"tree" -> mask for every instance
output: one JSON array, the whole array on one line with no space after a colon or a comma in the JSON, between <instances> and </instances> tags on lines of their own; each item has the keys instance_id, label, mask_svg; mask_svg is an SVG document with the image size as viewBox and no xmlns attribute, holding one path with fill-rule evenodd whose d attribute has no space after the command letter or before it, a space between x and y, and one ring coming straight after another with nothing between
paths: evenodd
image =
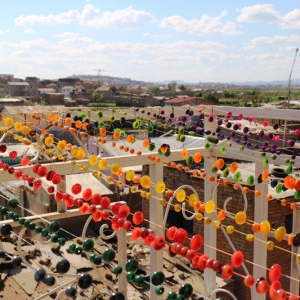
<instances>
[{"instance_id":1,"label":"tree","mask_svg":"<svg viewBox=\"0 0 300 300\"><path fill-rule=\"evenodd\" d=\"M225 89L223 92L225 98L235 98L235 94L236 94L234 90L230 89Z\"/></svg>"},{"instance_id":2,"label":"tree","mask_svg":"<svg viewBox=\"0 0 300 300\"><path fill-rule=\"evenodd\" d=\"M243 97L242 102L243 100L243 106L245 106L245 107L249 105L250 102L252 107L256 107L261 106L262 102L262 97L261 92L257 89L253 89L251 90L245 91Z\"/></svg>"},{"instance_id":3,"label":"tree","mask_svg":"<svg viewBox=\"0 0 300 300\"><path fill-rule=\"evenodd\" d=\"M202 93L200 92L196 92L194 95L194 97L202 97Z\"/></svg>"},{"instance_id":4,"label":"tree","mask_svg":"<svg viewBox=\"0 0 300 300\"><path fill-rule=\"evenodd\" d=\"M112 92L112 94L115 94L117 90L116 86L115 85L111 85L113 86L110 86L110 88Z\"/></svg>"},{"instance_id":5,"label":"tree","mask_svg":"<svg viewBox=\"0 0 300 300\"><path fill-rule=\"evenodd\" d=\"M158 93L160 91L159 87L155 86L151 87L150 87L148 91L150 92L148 93L154 94Z\"/></svg>"},{"instance_id":6,"label":"tree","mask_svg":"<svg viewBox=\"0 0 300 300\"><path fill-rule=\"evenodd\" d=\"M104 98L103 94L96 91L94 91L92 95L92 99L94 102L98 102L100 101Z\"/></svg>"},{"instance_id":7,"label":"tree","mask_svg":"<svg viewBox=\"0 0 300 300\"><path fill-rule=\"evenodd\" d=\"M217 103L218 103L218 99L214 94L210 92L205 92L207 93L204 93L203 97L205 100L209 100L214 102Z\"/></svg>"},{"instance_id":8,"label":"tree","mask_svg":"<svg viewBox=\"0 0 300 300\"><path fill-rule=\"evenodd\" d=\"M186 89L185 85L181 84L179 87L179 89L181 90L182 94Z\"/></svg>"}]
</instances>

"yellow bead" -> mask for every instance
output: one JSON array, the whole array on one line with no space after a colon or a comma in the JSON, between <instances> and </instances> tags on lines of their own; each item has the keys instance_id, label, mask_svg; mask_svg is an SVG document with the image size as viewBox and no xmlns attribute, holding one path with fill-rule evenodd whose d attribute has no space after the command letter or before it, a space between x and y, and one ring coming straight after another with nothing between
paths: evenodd
<instances>
[{"instance_id":1,"label":"yellow bead","mask_svg":"<svg viewBox=\"0 0 300 300\"><path fill-rule=\"evenodd\" d=\"M252 234L247 234L246 236L246 240L249 242L253 242L255 238L256 237Z\"/></svg>"},{"instance_id":2,"label":"yellow bead","mask_svg":"<svg viewBox=\"0 0 300 300\"><path fill-rule=\"evenodd\" d=\"M205 217L205 224L208 225L212 223L212 218L210 217Z\"/></svg>"},{"instance_id":3,"label":"yellow bead","mask_svg":"<svg viewBox=\"0 0 300 300\"><path fill-rule=\"evenodd\" d=\"M156 186L156 192L159 193L164 193L165 189L165 187L166 187L164 182L161 181L157 183Z\"/></svg>"},{"instance_id":4,"label":"yellow bead","mask_svg":"<svg viewBox=\"0 0 300 300\"><path fill-rule=\"evenodd\" d=\"M209 201L205 203L205 212L207 213L211 213L213 212L215 208L215 204L214 200L209 200Z\"/></svg>"},{"instance_id":5,"label":"yellow bead","mask_svg":"<svg viewBox=\"0 0 300 300\"><path fill-rule=\"evenodd\" d=\"M270 232L271 226L268 220L264 220L263 222L262 220L260 227L260 231L263 235L267 235Z\"/></svg>"},{"instance_id":6,"label":"yellow bead","mask_svg":"<svg viewBox=\"0 0 300 300\"><path fill-rule=\"evenodd\" d=\"M94 174L92 175L96 177L98 172L99 171L93 170L92 174Z\"/></svg>"},{"instance_id":7,"label":"yellow bead","mask_svg":"<svg viewBox=\"0 0 300 300\"><path fill-rule=\"evenodd\" d=\"M283 226L281 226L277 228L275 232L275 239L280 242L283 241L284 238L286 234L286 228Z\"/></svg>"},{"instance_id":8,"label":"yellow bead","mask_svg":"<svg viewBox=\"0 0 300 300\"><path fill-rule=\"evenodd\" d=\"M120 180L119 179L116 183L118 187L121 187L123 184L124 183Z\"/></svg>"},{"instance_id":9,"label":"yellow bead","mask_svg":"<svg viewBox=\"0 0 300 300\"><path fill-rule=\"evenodd\" d=\"M167 202L165 199L160 199L160 205L162 206L166 206Z\"/></svg>"},{"instance_id":10,"label":"yellow bead","mask_svg":"<svg viewBox=\"0 0 300 300\"><path fill-rule=\"evenodd\" d=\"M198 198L196 194L191 194L188 199L188 202L189 206L194 207L195 203L196 204L198 200Z\"/></svg>"},{"instance_id":11,"label":"yellow bead","mask_svg":"<svg viewBox=\"0 0 300 300\"><path fill-rule=\"evenodd\" d=\"M112 174L117 174L118 170L119 172L120 166L119 165L115 163L116 164L112 164L110 168L111 175Z\"/></svg>"},{"instance_id":12,"label":"yellow bead","mask_svg":"<svg viewBox=\"0 0 300 300\"><path fill-rule=\"evenodd\" d=\"M226 230L228 234L232 234L234 231L235 230L234 226L230 225L226 228Z\"/></svg>"},{"instance_id":13,"label":"yellow bead","mask_svg":"<svg viewBox=\"0 0 300 300\"><path fill-rule=\"evenodd\" d=\"M216 220L215 222L214 220L214 227L217 229L221 228L221 224L222 225L220 220Z\"/></svg>"},{"instance_id":14,"label":"yellow bead","mask_svg":"<svg viewBox=\"0 0 300 300\"><path fill-rule=\"evenodd\" d=\"M77 162L76 164L76 161L72 161L71 164L73 167L76 166Z\"/></svg>"},{"instance_id":15,"label":"yellow bead","mask_svg":"<svg viewBox=\"0 0 300 300\"><path fill-rule=\"evenodd\" d=\"M300 263L300 256L299 253L296 257L297 262Z\"/></svg>"},{"instance_id":16,"label":"yellow bead","mask_svg":"<svg viewBox=\"0 0 300 300\"><path fill-rule=\"evenodd\" d=\"M62 155L58 155L57 157L59 160L63 160L63 156Z\"/></svg>"},{"instance_id":17,"label":"yellow bead","mask_svg":"<svg viewBox=\"0 0 300 300\"><path fill-rule=\"evenodd\" d=\"M241 225L245 223L247 218L247 216L245 212L243 211L241 211L237 213L235 217L235 220L236 224Z\"/></svg>"},{"instance_id":18,"label":"yellow bead","mask_svg":"<svg viewBox=\"0 0 300 300\"><path fill-rule=\"evenodd\" d=\"M84 168L84 165L80 164L79 166L78 164L78 168L81 170L85 169Z\"/></svg>"},{"instance_id":19,"label":"yellow bead","mask_svg":"<svg viewBox=\"0 0 300 300\"><path fill-rule=\"evenodd\" d=\"M203 218L203 214L199 212L198 211L195 215L195 219L199 221L201 221Z\"/></svg>"},{"instance_id":20,"label":"yellow bead","mask_svg":"<svg viewBox=\"0 0 300 300\"><path fill-rule=\"evenodd\" d=\"M176 198L178 202L182 202L184 201L186 197L186 193L184 189L179 189L176 193Z\"/></svg>"},{"instance_id":21,"label":"yellow bead","mask_svg":"<svg viewBox=\"0 0 300 300\"><path fill-rule=\"evenodd\" d=\"M133 170L129 170L126 174L126 176L125 176L127 181L132 181L133 177L135 176L135 172Z\"/></svg>"},{"instance_id":22,"label":"yellow bead","mask_svg":"<svg viewBox=\"0 0 300 300\"><path fill-rule=\"evenodd\" d=\"M107 160L103 159L99 161L98 164L98 168L101 170L103 170L107 168Z\"/></svg>"},{"instance_id":23,"label":"yellow bead","mask_svg":"<svg viewBox=\"0 0 300 300\"><path fill-rule=\"evenodd\" d=\"M130 189L131 193L136 193L137 189L136 186L132 186Z\"/></svg>"},{"instance_id":24,"label":"yellow bead","mask_svg":"<svg viewBox=\"0 0 300 300\"><path fill-rule=\"evenodd\" d=\"M101 172L97 172L97 178L99 178L99 179L103 177L103 173Z\"/></svg>"},{"instance_id":25,"label":"yellow bead","mask_svg":"<svg viewBox=\"0 0 300 300\"><path fill-rule=\"evenodd\" d=\"M89 170L88 166L84 166L83 170L86 172L90 171Z\"/></svg>"},{"instance_id":26,"label":"yellow bead","mask_svg":"<svg viewBox=\"0 0 300 300\"><path fill-rule=\"evenodd\" d=\"M89 158L89 164L92 165L96 165L98 161L98 159L96 155L91 155Z\"/></svg>"},{"instance_id":27,"label":"yellow bead","mask_svg":"<svg viewBox=\"0 0 300 300\"><path fill-rule=\"evenodd\" d=\"M19 136L18 134L14 134L13 137L16 141L17 140Z\"/></svg>"},{"instance_id":28,"label":"yellow bead","mask_svg":"<svg viewBox=\"0 0 300 300\"><path fill-rule=\"evenodd\" d=\"M143 191L140 192L140 196L144 198L146 197L146 194L147 192L143 190Z\"/></svg>"},{"instance_id":29,"label":"yellow bead","mask_svg":"<svg viewBox=\"0 0 300 300\"><path fill-rule=\"evenodd\" d=\"M274 242L272 241L268 241L266 244L267 251L268 250L273 250L274 248Z\"/></svg>"},{"instance_id":30,"label":"yellow bead","mask_svg":"<svg viewBox=\"0 0 300 300\"><path fill-rule=\"evenodd\" d=\"M4 121L5 126L8 126L9 127L13 125L13 119L11 118L6 118Z\"/></svg>"},{"instance_id":31,"label":"yellow bead","mask_svg":"<svg viewBox=\"0 0 300 300\"><path fill-rule=\"evenodd\" d=\"M108 176L107 179L108 184L109 183L113 183L113 181L114 181L112 176Z\"/></svg>"},{"instance_id":32,"label":"yellow bead","mask_svg":"<svg viewBox=\"0 0 300 300\"><path fill-rule=\"evenodd\" d=\"M152 198L152 193L148 192L146 194L146 199L149 200Z\"/></svg>"},{"instance_id":33,"label":"yellow bead","mask_svg":"<svg viewBox=\"0 0 300 300\"><path fill-rule=\"evenodd\" d=\"M148 189L149 189L151 185L151 181L149 176L148 175L144 175L144 177L143 175L140 181L140 184L143 188Z\"/></svg>"},{"instance_id":34,"label":"yellow bead","mask_svg":"<svg viewBox=\"0 0 300 300\"><path fill-rule=\"evenodd\" d=\"M176 212L180 212L181 210L181 206L178 204L177 203L174 207L174 209Z\"/></svg>"}]
</instances>

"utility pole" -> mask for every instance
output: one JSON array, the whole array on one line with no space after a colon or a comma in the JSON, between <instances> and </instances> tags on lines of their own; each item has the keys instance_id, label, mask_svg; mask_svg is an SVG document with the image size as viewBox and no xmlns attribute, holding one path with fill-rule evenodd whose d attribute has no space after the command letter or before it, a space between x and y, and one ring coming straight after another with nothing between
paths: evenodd
<instances>
[{"instance_id":1,"label":"utility pole","mask_svg":"<svg viewBox=\"0 0 300 300\"><path fill-rule=\"evenodd\" d=\"M93 70L98 72L98 88L100 85L100 72L104 70L99 69L95 69Z\"/></svg>"},{"instance_id":2,"label":"utility pole","mask_svg":"<svg viewBox=\"0 0 300 300\"><path fill-rule=\"evenodd\" d=\"M287 110L288 108L289 110L290 102L290 92L291 80L292 74L296 59L299 48L296 48L295 54L292 66L290 73L288 84L287 90L287 94L285 102ZM284 130L283 143L283 147L285 146L286 142L286 138L287 124L287 120L285 120L284 125Z\"/></svg>"}]
</instances>

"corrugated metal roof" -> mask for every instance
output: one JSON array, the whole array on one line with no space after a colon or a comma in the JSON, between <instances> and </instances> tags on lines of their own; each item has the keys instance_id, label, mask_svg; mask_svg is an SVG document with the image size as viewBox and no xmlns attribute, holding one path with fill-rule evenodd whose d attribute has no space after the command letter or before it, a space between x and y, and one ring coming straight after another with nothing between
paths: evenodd
<instances>
[{"instance_id":1,"label":"corrugated metal roof","mask_svg":"<svg viewBox=\"0 0 300 300\"><path fill-rule=\"evenodd\" d=\"M15 86L28 86L30 85L26 82L7 82L8 85Z\"/></svg>"}]
</instances>

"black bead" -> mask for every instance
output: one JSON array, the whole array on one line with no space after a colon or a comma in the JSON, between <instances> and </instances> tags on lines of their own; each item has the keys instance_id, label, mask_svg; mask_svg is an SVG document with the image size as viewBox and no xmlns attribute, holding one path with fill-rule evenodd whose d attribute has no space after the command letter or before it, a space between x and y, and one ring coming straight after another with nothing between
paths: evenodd
<instances>
[{"instance_id":1,"label":"black bead","mask_svg":"<svg viewBox=\"0 0 300 300\"><path fill-rule=\"evenodd\" d=\"M63 274L63 273L67 273L69 271L70 267L70 263L69 261L65 259L61 259L61 260L57 262L56 268L57 272Z\"/></svg>"}]
</instances>

